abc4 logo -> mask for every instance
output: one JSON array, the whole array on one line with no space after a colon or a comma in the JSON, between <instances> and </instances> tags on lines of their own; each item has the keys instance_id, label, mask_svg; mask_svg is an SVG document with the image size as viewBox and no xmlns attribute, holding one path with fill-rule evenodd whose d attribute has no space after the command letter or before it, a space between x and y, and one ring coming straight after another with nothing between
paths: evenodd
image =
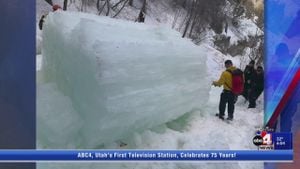
<instances>
[{"instance_id":1,"label":"abc4 logo","mask_svg":"<svg viewBox=\"0 0 300 169\"><path fill-rule=\"evenodd\" d=\"M253 144L257 145L255 146L266 145L271 145L273 144L272 139L272 133L269 133L265 131L261 131L263 132L258 132L256 136L253 139Z\"/></svg>"}]
</instances>

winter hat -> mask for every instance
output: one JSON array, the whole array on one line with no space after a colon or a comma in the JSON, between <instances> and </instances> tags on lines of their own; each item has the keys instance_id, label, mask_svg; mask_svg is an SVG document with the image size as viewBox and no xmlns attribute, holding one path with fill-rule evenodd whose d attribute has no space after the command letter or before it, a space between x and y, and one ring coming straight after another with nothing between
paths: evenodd
<instances>
[{"instance_id":1,"label":"winter hat","mask_svg":"<svg viewBox=\"0 0 300 169\"><path fill-rule=\"evenodd\" d=\"M232 61L231 60L227 60L226 59L225 64L232 64Z\"/></svg>"}]
</instances>

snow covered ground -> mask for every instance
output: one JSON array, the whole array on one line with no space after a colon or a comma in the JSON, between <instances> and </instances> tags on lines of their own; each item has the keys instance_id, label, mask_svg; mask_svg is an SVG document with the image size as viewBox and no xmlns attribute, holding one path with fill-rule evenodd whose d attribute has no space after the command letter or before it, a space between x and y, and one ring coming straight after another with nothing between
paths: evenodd
<instances>
[{"instance_id":1,"label":"snow covered ground","mask_svg":"<svg viewBox=\"0 0 300 169\"><path fill-rule=\"evenodd\" d=\"M163 123L141 131L133 132L132 137L112 142L108 144L97 146L93 148L130 149L237 149L241 150L256 149L252 142L252 139L257 128L263 125L263 97L261 96L258 101L258 105L256 109L247 109L248 105L244 102L243 98L239 98L235 108L234 121L230 124L223 122L214 116L218 111L218 107L219 97L222 90L221 88L206 86L209 92L209 96L204 96L200 99L208 103L188 113L182 112L182 116L174 120ZM56 125L61 126L66 129L63 135L57 137L64 137L69 134L71 135L82 134L77 132L82 124L80 122L80 117L73 114L77 114L72 104L67 96L55 89L55 84L42 85L45 78L41 72L43 68L42 63L43 59L41 54L37 56L38 87L40 87L54 98L48 107L43 107L50 111L42 117L45 121L49 121L45 124L49 127ZM245 162L235 163L199 163L40 163L36 166L41 169L56 168L71 169L96 168L143 168L148 169L153 168L205 168L212 169L216 168L240 169L263 168L263 163L249 163ZM205 54L207 58L206 63L208 75L206 78L209 83L218 79L220 74L224 69L223 64L226 59L232 59L234 64L238 67L243 64L238 57L225 56L221 53L210 46L204 44L198 47L201 53ZM76 126L72 123L59 123L55 120L49 120L52 117L68 118L68 115L72 116L74 121L78 122ZM64 117L60 117L60 112L53 112L53 107L50 107L51 104L56 104L58 109L65 110ZM54 130L48 130L49 133L43 132L43 138L52 134L56 135ZM73 145L69 145L63 141L59 144L65 144L67 148L73 148ZM120 147L120 141L128 144L124 147ZM96 133L91 133L90 138L98 134ZM38 36L42 36L42 32L38 32Z\"/></svg>"}]
</instances>

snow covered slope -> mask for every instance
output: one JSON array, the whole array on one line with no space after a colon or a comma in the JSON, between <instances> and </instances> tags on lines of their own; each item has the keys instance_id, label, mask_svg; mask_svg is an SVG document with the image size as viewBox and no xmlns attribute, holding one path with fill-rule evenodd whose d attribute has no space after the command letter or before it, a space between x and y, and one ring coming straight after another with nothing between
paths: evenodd
<instances>
[{"instance_id":1,"label":"snow covered slope","mask_svg":"<svg viewBox=\"0 0 300 169\"><path fill-rule=\"evenodd\" d=\"M202 52L202 48L195 45L189 40L181 38L179 33L173 30L162 27L154 27L136 23L88 14L67 12L55 12L48 15L43 32L43 64L42 73L44 80L48 83L38 87L38 138L40 146L46 148L94 148L129 136L135 132L139 132L175 119L188 112L203 107L206 103L210 86L207 76L206 67L206 53ZM70 131L63 135L58 134L62 130ZM50 124L56 120L55 125ZM59 137L59 140L52 139Z\"/></svg>"}]
</instances>

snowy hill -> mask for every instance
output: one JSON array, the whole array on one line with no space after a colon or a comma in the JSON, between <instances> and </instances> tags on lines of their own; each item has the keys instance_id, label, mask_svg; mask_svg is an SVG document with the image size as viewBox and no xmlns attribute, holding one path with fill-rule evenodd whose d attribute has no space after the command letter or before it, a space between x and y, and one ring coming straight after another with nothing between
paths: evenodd
<instances>
[{"instance_id":1,"label":"snowy hill","mask_svg":"<svg viewBox=\"0 0 300 169\"><path fill-rule=\"evenodd\" d=\"M194 37L190 37L196 44L208 44L216 49L234 56L241 58L241 68L244 68L249 61L249 56L251 52L252 45L251 38L262 35L263 31L256 25L255 21L257 17L245 17L243 13L242 18L237 18L238 25L233 25L230 20L228 23L227 33L225 30L220 34L215 33L210 27L209 25L206 26L205 31L201 30L201 36L196 38ZM147 0L145 24L150 25L162 25L174 29L179 32L183 33L188 15L188 6L184 6L180 0ZM143 0L133 0L133 6L126 4L119 14L115 17L114 15L121 6L122 3L115 8L112 7L108 16L119 19L128 20L135 22L137 18L141 8ZM96 0L90 0L84 1L80 0L74 0L72 1L68 1L68 11L74 11L94 14L99 15L99 11L96 6ZM52 11L51 7L43 0L37 0L37 22L42 15ZM225 11L224 16L229 17L233 17L236 5L229 3L234 1L228 1L222 9ZM37 29L37 54L40 54L41 48L41 33L39 29ZM101 8L103 6L103 11L100 15L106 15L106 11L105 1L100 1ZM261 8L261 0L253 2L255 8ZM54 4L58 4L63 6L63 0L52 0ZM118 4L119 0L109 0L111 6ZM260 39L255 39L254 42L259 43ZM193 34L197 34L197 29ZM224 52L224 46L227 46ZM208 0L203 3L207 3ZM230 42L227 42L228 38ZM259 60L260 63L263 60Z\"/></svg>"}]
</instances>

